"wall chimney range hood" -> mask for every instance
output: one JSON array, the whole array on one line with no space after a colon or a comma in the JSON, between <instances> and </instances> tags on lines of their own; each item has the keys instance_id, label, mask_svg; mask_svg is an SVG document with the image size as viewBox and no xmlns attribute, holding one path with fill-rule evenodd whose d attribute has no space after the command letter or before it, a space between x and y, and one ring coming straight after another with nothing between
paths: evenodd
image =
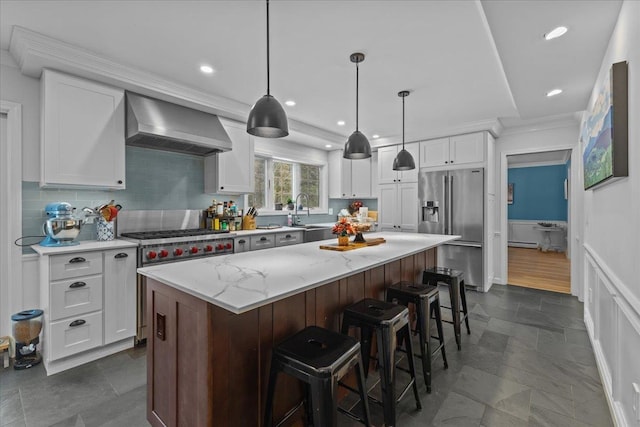
<instances>
[{"instance_id":1,"label":"wall chimney range hood","mask_svg":"<svg viewBox=\"0 0 640 427\"><path fill-rule=\"evenodd\" d=\"M227 133L216 115L160 100L147 97L130 92L126 92L127 111L126 116L126 144L140 147L202 156L232 150L232 143Z\"/></svg>"}]
</instances>

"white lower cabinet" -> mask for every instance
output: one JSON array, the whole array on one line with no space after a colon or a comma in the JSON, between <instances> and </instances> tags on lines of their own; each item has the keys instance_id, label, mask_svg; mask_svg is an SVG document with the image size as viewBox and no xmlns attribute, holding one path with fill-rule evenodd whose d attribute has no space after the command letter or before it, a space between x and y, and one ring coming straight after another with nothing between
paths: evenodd
<instances>
[{"instance_id":1,"label":"white lower cabinet","mask_svg":"<svg viewBox=\"0 0 640 427\"><path fill-rule=\"evenodd\" d=\"M250 239L250 250L257 250L271 248L275 247L276 238L275 240L275 234L266 234L262 235L258 235L250 236L249 241Z\"/></svg>"},{"instance_id":2,"label":"white lower cabinet","mask_svg":"<svg viewBox=\"0 0 640 427\"><path fill-rule=\"evenodd\" d=\"M132 346L136 330L136 247L127 243L121 248L72 252L64 250L47 254L40 253L41 301L44 316L42 350L44 363L48 374L52 374L110 354Z\"/></svg>"},{"instance_id":3,"label":"white lower cabinet","mask_svg":"<svg viewBox=\"0 0 640 427\"><path fill-rule=\"evenodd\" d=\"M294 245L296 244L303 243L304 239L304 234L303 236L304 231L287 231L289 232L277 233L276 235L275 244L277 247L282 246Z\"/></svg>"},{"instance_id":4,"label":"white lower cabinet","mask_svg":"<svg viewBox=\"0 0 640 427\"><path fill-rule=\"evenodd\" d=\"M394 231L417 232L418 228L418 183L401 183L399 184L383 184L379 185L378 208L378 220L380 231Z\"/></svg>"}]
</instances>

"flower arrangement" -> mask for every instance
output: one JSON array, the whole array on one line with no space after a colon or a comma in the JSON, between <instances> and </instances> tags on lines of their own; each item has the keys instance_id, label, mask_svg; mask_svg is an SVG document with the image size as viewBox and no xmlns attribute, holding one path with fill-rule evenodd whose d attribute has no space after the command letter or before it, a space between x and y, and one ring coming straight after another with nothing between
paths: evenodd
<instances>
[{"instance_id":1,"label":"flower arrangement","mask_svg":"<svg viewBox=\"0 0 640 427\"><path fill-rule=\"evenodd\" d=\"M363 204L361 201L356 200L351 203L348 208L350 214L353 215L353 214L358 212L361 206L362 208Z\"/></svg>"},{"instance_id":2,"label":"flower arrangement","mask_svg":"<svg viewBox=\"0 0 640 427\"><path fill-rule=\"evenodd\" d=\"M341 236L346 236L355 234L356 232L352 224L348 220L347 218L343 217L334 225L332 229L332 233Z\"/></svg>"}]
</instances>

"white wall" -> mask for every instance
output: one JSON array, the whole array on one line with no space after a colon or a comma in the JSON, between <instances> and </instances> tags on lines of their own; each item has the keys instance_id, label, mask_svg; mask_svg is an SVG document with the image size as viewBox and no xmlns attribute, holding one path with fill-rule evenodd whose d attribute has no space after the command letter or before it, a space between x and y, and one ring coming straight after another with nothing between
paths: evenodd
<instances>
[{"instance_id":1,"label":"white wall","mask_svg":"<svg viewBox=\"0 0 640 427\"><path fill-rule=\"evenodd\" d=\"M587 291L585 306L585 322L594 346L596 357L607 395L612 406L618 425L638 425L639 407L636 414L633 410L633 383L640 385L640 256L640 22L640 1L628 0L623 3L617 24L602 63L597 82L601 81L613 63L628 60L629 82L629 177L584 193L584 241L585 261L584 274ZM590 110L599 89L596 84L589 105Z\"/></svg>"},{"instance_id":2,"label":"white wall","mask_svg":"<svg viewBox=\"0 0 640 427\"><path fill-rule=\"evenodd\" d=\"M22 104L22 118L23 122L22 131L22 160L23 164L22 173L23 180L38 182L40 177L39 169L40 137L40 80L22 75L17 65L7 50L0 50L0 96L3 100Z\"/></svg>"}]
</instances>

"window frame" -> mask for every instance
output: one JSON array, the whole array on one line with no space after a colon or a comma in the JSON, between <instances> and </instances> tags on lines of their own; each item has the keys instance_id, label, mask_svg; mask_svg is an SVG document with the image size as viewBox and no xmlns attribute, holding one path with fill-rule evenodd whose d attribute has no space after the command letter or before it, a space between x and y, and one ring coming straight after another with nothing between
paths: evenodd
<instances>
[{"instance_id":1,"label":"window frame","mask_svg":"<svg viewBox=\"0 0 640 427\"><path fill-rule=\"evenodd\" d=\"M272 189L274 173L274 162L281 162L293 164L292 177L293 194L292 197L295 203L295 197L300 191L300 184L301 178L300 165L307 165L319 167L320 179L319 198L320 206L316 208L310 208L310 214L328 214L328 163L302 159L296 159L282 158L263 153L254 153L254 161L257 159L262 159L266 161L265 173L267 174L265 181L266 188L265 195L265 207L258 209L259 213L265 215L287 215L290 211L283 207L283 210L268 209L267 206L275 207L274 195ZM249 195L245 193L244 200L244 206L249 207ZM308 208L305 205L304 210Z\"/></svg>"}]
</instances>

